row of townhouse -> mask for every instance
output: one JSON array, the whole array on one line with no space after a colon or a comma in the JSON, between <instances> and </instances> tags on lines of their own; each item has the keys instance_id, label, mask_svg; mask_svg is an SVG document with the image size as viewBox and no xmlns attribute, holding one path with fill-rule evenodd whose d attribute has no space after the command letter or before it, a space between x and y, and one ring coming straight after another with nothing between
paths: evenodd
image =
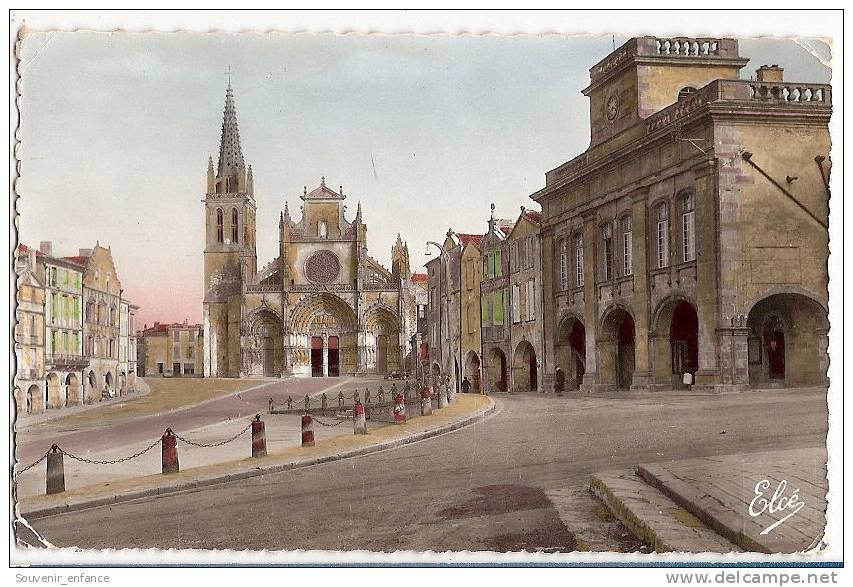
<instances>
[{"instance_id":1,"label":"row of townhouse","mask_svg":"<svg viewBox=\"0 0 853 587\"><path fill-rule=\"evenodd\" d=\"M590 145L587 151L546 173L545 187L531 195L542 213L525 211L512 223L491 218L485 236L447 234L440 256L429 262L429 370L470 382L477 391L659 389L688 386L711 390L828 385L828 240L831 91L830 85L785 82L781 66L761 66L750 80L739 75L746 62L735 39L639 37L630 40L590 68L590 85L582 91L590 99Z\"/></svg>"},{"instance_id":2,"label":"row of townhouse","mask_svg":"<svg viewBox=\"0 0 853 587\"><path fill-rule=\"evenodd\" d=\"M15 263L17 294L15 340L16 370L14 380L14 394L19 414L41 413L45 410L95 403L106 397L121 395L136 389L136 355L133 322L138 307L125 298L110 250L97 244L93 249L80 249L76 256L53 256L52 243L45 241L37 249L21 244L16 248Z\"/></svg>"}]
</instances>

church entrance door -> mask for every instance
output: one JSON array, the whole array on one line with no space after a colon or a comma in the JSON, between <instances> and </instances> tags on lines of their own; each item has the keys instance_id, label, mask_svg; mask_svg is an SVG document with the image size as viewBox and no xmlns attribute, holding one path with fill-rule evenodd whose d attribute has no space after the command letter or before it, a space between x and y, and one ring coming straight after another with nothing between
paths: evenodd
<instances>
[{"instance_id":1,"label":"church entrance door","mask_svg":"<svg viewBox=\"0 0 853 587\"><path fill-rule=\"evenodd\" d=\"M336 336L330 336L328 340L328 377L339 377L339 338Z\"/></svg>"},{"instance_id":2,"label":"church entrance door","mask_svg":"<svg viewBox=\"0 0 853 587\"><path fill-rule=\"evenodd\" d=\"M388 341L386 335L378 335L376 339L376 354L377 372L380 374L386 374L388 367Z\"/></svg>"},{"instance_id":3,"label":"church entrance door","mask_svg":"<svg viewBox=\"0 0 853 587\"><path fill-rule=\"evenodd\" d=\"M315 336L311 338L311 373L312 377L323 377L323 339L319 336Z\"/></svg>"}]
</instances>

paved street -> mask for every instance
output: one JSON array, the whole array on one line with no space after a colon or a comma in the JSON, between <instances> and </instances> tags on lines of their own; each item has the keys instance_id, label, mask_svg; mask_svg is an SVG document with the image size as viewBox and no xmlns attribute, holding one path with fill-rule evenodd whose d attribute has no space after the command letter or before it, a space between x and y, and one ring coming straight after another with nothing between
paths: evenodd
<instances>
[{"instance_id":1,"label":"paved street","mask_svg":"<svg viewBox=\"0 0 853 587\"><path fill-rule=\"evenodd\" d=\"M43 455L53 443L58 443L69 452L82 455L155 440L168 426L179 432L243 418L267 411L269 398L281 404L289 397L300 401L306 394L313 395L325 392L331 395L342 391L351 394L353 389L370 385L374 387L384 383L387 389L391 383L375 378L348 378L315 378L259 381L255 382L241 381L248 389L170 411L136 415L132 418L124 418L121 412L113 409L106 413L101 412L102 420L96 424L91 417L88 422L80 423L76 417L44 422L26 428L17 434L16 457L25 465ZM199 380L185 380L192 384Z\"/></svg>"},{"instance_id":2,"label":"paved street","mask_svg":"<svg viewBox=\"0 0 853 587\"><path fill-rule=\"evenodd\" d=\"M561 398L550 395L498 395L499 412L482 423L448 434L372 455L215 486L210 488L35 520L32 526L54 545L90 548L204 548L372 550L573 550L576 544L572 519L560 515L548 495L567 487L583 487L593 472L611 468L694 457L824 445L827 428L825 390L783 390L716 395L680 393L607 394Z\"/></svg>"}]
</instances>

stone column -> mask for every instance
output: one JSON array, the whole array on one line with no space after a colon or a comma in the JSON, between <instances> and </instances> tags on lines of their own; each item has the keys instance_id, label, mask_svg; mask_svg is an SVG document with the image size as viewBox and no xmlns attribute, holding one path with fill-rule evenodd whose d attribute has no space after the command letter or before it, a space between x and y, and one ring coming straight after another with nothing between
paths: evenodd
<instances>
[{"instance_id":1,"label":"stone column","mask_svg":"<svg viewBox=\"0 0 853 587\"><path fill-rule=\"evenodd\" d=\"M585 350L585 371L581 391L592 392L601 381L598 371L597 346L599 334L598 329L598 293L596 283L596 255L597 227L595 211L584 216L583 220L584 258L583 266L584 276L584 294ZM571 274L574 275L575 267L574 242L571 244L570 262Z\"/></svg>"},{"instance_id":2,"label":"stone column","mask_svg":"<svg viewBox=\"0 0 853 587\"><path fill-rule=\"evenodd\" d=\"M717 277L718 239L717 204L718 199L715 186L716 168L714 160L709 160L694 168L694 182L696 257L696 271L697 275L696 294L698 325L698 369L696 373L696 385L711 385L720 383L720 374L717 351L718 303L719 296ZM730 271L737 270L731 266Z\"/></svg>"},{"instance_id":3,"label":"stone column","mask_svg":"<svg viewBox=\"0 0 853 587\"><path fill-rule=\"evenodd\" d=\"M649 333L650 327L650 311L648 274L647 235L647 201L648 187L632 193L632 267L634 279L631 306L634 319L635 334L634 367L631 389L639 389L648 388L652 381L652 375Z\"/></svg>"},{"instance_id":4,"label":"stone column","mask_svg":"<svg viewBox=\"0 0 853 587\"><path fill-rule=\"evenodd\" d=\"M739 388L746 389L749 385L748 344L750 330L746 325L745 317L731 318L730 325L718 329L717 334L719 342L719 356L720 382L735 389Z\"/></svg>"},{"instance_id":5,"label":"stone column","mask_svg":"<svg viewBox=\"0 0 853 587\"><path fill-rule=\"evenodd\" d=\"M541 330L543 355L542 359L543 369L541 386L544 392L554 392L555 376L557 360L554 342L556 338L556 304L554 292L554 283L553 274L556 261L553 229L549 228L542 231L541 246L541 281L538 286L542 293L541 300L544 319Z\"/></svg>"}]
</instances>

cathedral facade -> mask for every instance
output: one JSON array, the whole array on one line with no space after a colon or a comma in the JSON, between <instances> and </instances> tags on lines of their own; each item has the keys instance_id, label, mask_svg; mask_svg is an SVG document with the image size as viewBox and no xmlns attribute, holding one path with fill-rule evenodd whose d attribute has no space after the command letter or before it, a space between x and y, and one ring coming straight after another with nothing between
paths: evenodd
<instances>
[{"instance_id":1,"label":"cathedral facade","mask_svg":"<svg viewBox=\"0 0 853 587\"><path fill-rule=\"evenodd\" d=\"M233 92L229 82L223 118L218 166L209 158L205 199L204 302L205 377L234 377L333 376L389 373L402 370L409 343L416 330L416 312L407 246L399 237L392 248L392 267L389 271L367 253L367 232L359 202L355 216L348 220L343 189L332 190L323 178L314 190L303 189L300 219L292 217L287 202L280 214L278 256L259 270L256 251L256 208L252 167L245 165L241 148Z\"/></svg>"}]
</instances>

